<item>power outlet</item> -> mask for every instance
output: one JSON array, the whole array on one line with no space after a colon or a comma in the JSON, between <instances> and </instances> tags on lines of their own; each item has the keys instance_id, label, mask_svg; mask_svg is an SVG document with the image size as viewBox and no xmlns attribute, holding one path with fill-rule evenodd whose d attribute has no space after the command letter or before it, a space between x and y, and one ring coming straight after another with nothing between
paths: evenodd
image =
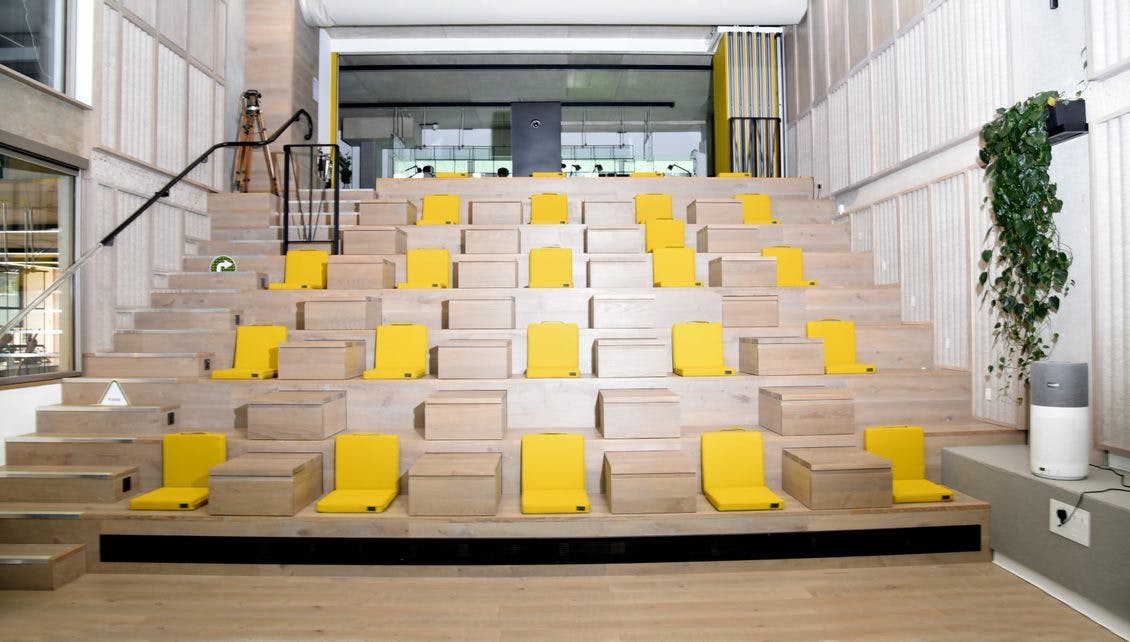
<instances>
[{"instance_id":1,"label":"power outlet","mask_svg":"<svg viewBox=\"0 0 1130 642\"><path fill-rule=\"evenodd\" d=\"M1072 505L1050 498L1049 527L1050 531L1084 546L1090 547L1090 536L1091 522L1089 510L1080 509L1074 510ZM1062 524L1060 514L1065 517L1071 516L1069 520Z\"/></svg>"}]
</instances>

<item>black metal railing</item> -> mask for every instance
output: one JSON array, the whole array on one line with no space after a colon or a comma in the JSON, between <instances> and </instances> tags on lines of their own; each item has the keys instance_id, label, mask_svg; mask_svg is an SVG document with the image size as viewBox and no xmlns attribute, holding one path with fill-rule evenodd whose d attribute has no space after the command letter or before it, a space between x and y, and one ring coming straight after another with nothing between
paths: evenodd
<instances>
[{"instance_id":1,"label":"black metal railing","mask_svg":"<svg viewBox=\"0 0 1130 642\"><path fill-rule=\"evenodd\" d=\"M332 254L340 253L340 150L336 144L295 144L284 146L283 215L283 237L282 250L285 255L292 244L307 244L328 245Z\"/></svg>"},{"instance_id":2,"label":"black metal railing","mask_svg":"<svg viewBox=\"0 0 1130 642\"><path fill-rule=\"evenodd\" d=\"M731 157L731 172L748 172L757 177L782 177L782 160L781 119L773 117L734 117L729 119L730 123Z\"/></svg>"},{"instance_id":3,"label":"black metal railing","mask_svg":"<svg viewBox=\"0 0 1130 642\"><path fill-rule=\"evenodd\" d=\"M267 139L258 141L227 141L214 144L190 163L178 174L167 182L133 213L107 234L94 246L85 251L78 259L59 274L55 281L0 328L0 336L5 335L19 324L34 310L65 284L70 284L73 276L77 273L105 247L112 246L117 237L128 228L157 201L170 195L172 189L186 177L198 166L207 161L211 154L220 149L246 147L261 147L273 143L292 125L300 120L305 120L306 130L303 140L309 140L313 135L313 125L311 116L303 108L295 113Z\"/></svg>"}]
</instances>

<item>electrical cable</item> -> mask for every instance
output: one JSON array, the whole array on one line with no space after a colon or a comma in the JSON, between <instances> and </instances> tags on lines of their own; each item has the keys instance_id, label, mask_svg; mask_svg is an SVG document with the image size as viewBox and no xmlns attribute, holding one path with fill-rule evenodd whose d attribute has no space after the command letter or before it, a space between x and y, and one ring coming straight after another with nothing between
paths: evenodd
<instances>
[{"instance_id":1,"label":"electrical cable","mask_svg":"<svg viewBox=\"0 0 1130 642\"><path fill-rule=\"evenodd\" d=\"M1091 490L1081 492L1070 513L1064 518L1060 522L1057 527L1061 527L1071 520L1080 507L1085 496L1089 494L1095 494L1114 491L1121 492L1130 492L1130 484L1127 483L1126 474L1118 471L1113 468L1090 464L1090 466L1097 469L1111 472L1119 478L1122 487L1111 487L1103 489Z\"/></svg>"}]
</instances>

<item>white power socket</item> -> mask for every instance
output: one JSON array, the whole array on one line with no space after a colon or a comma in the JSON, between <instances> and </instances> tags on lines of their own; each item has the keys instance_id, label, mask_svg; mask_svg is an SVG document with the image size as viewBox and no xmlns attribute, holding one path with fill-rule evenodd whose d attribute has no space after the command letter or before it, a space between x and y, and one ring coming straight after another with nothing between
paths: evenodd
<instances>
[{"instance_id":1,"label":"white power socket","mask_svg":"<svg viewBox=\"0 0 1130 642\"><path fill-rule=\"evenodd\" d=\"M1090 547L1090 535L1091 521L1089 511L1082 509L1073 510L1073 505L1050 498L1049 527L1050 531L1084 546ZM1071 516L1069 520L1061 525L1059 511L1063 511L1063 516Z\"/></svg>"}]
</instances>

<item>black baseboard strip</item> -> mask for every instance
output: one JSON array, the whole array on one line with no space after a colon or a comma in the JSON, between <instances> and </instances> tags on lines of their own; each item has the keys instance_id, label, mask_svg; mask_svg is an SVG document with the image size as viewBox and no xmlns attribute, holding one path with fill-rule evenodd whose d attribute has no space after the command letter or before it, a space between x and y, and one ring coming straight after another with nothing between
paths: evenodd
<instances>
[{"instance_id":1,"label":"black baseboard strip","mask_svg":"<svg viewBox=\"0 0 1130 642\"><path fill-rule=\"evenodd\" d=\"M615 538L511 539L458 539L291 537L257 537L137 535L101 535L101 558L102 562L212 564L369 565L472 565L595 564L791 559L973 552L981 549L981 529L978 524L906 528L776 533Z\"/></svg>"}]
</instances>

